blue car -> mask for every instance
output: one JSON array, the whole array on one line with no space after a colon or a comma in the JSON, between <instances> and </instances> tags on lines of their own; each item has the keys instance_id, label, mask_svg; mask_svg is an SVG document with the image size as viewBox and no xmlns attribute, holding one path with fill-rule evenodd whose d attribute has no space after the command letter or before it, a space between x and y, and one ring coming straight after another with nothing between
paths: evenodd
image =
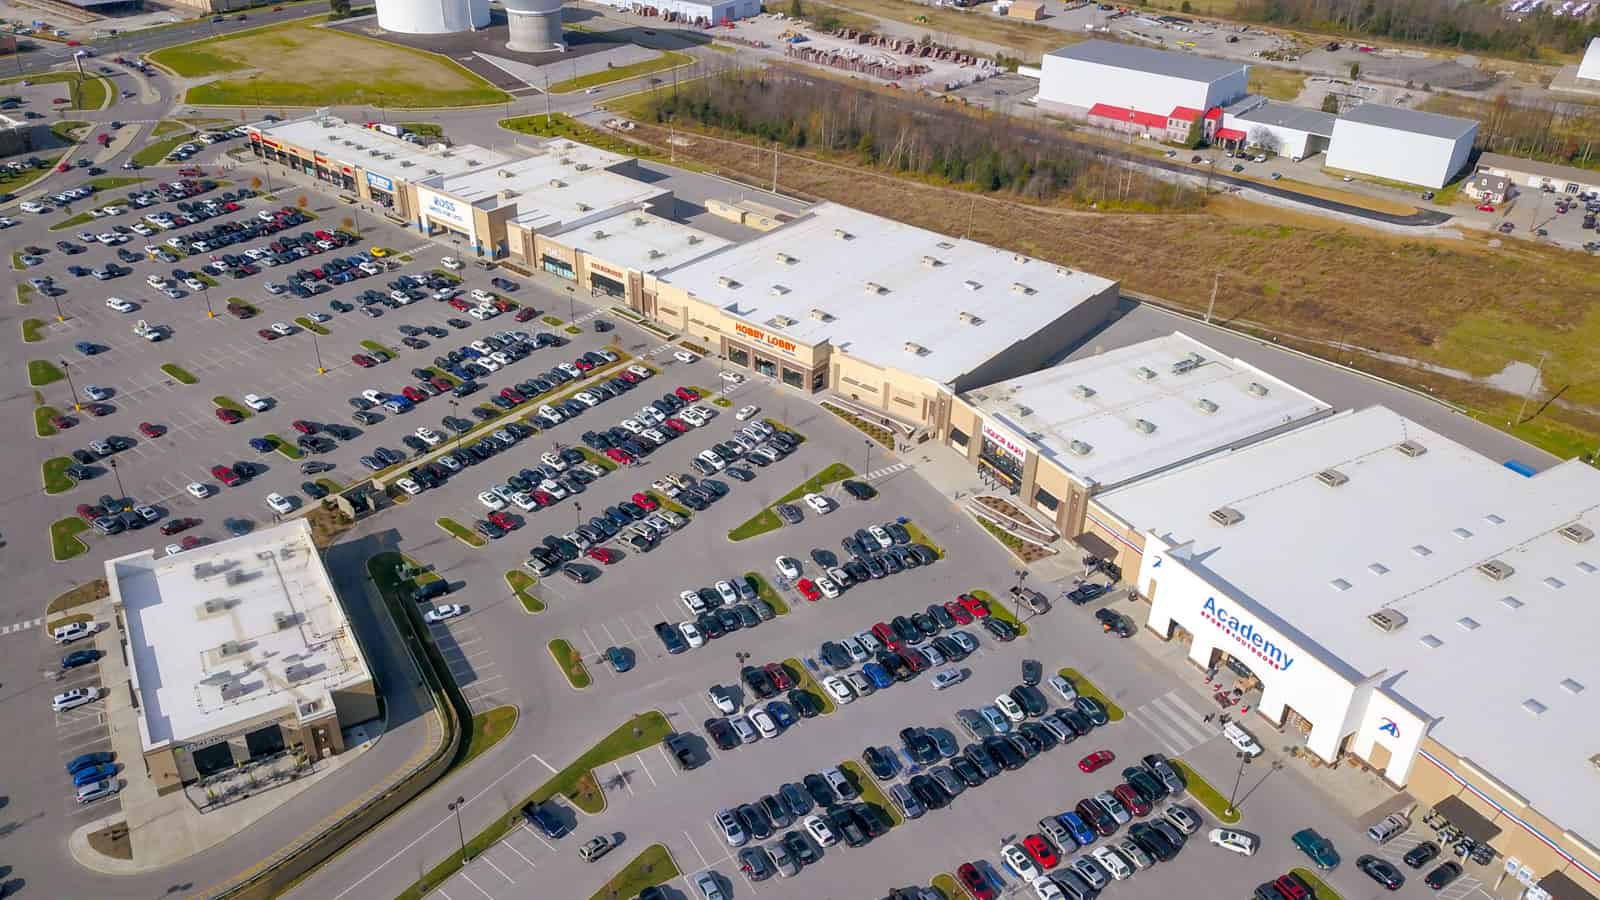
<instances>
[{"instance_id":1,"label":"blue car","mask_svg":"<svg viewBox=\"0 0 1600 900\"><path fill-rule=\"evenodd\" d=\"M85 355L94 355L102 351L98 345L85 341L75 342L74 346L79 352Z\"/></svg>"},{"instance_id":2,"label":"blue car","mask_svg":"<svg viewBox=\"0 0 1600 900\"><path fill-rule=\"evenodd\" d=\"M869 662L862 667L862 674L871 681L876 689L883 690L894 684L894 680L882 666L875 662Z\"/></svg>"},{"instance_id":3,"label":"blue car","mask_svg":"<svg viewBox=\"0 0 1600 900\"><path fill-rule=\"evenodd\" d=\"M80 649L67 654L61 660L61 669L71 669L96 662L100 656L98 650Z\"/></svg>"},{"instance_id":4,"label":"blue car","mask_svg":"<svg viewBox=\"0 0 1600 900\"><path fill-rule=\"evenodd\" d=\"M1087 846L1096 840L1097 835L1095 831L1090 827L1074 812L1069 811L1061 813L1057 817L1058 821L1070 831L1080 847Z\"/></svg>"},{"instance_id":5,"label":"blue car","mask_svg":"<svg viewBox=\"0 0 1600 900\"><path fill-rule=\"evenodd\" d=\"M117 768L114 763L106 763L81 770L73 775L73 783L76 788L84 785L112 779L116 776Z\"/></svg>"},{"instance_id":6,"label":"blue car","mask_svg":"<svg viewBox=\"0 0 1600 900\"><path fill-rule=\"evenodd\" d=\"M75 775L84 770L109 763L114 760L114 754L109 752L93 752L80 755L66 764L66 769L69 774Z\"/></svg>"},{"instance_id":7,"label":"blue car","mask_svg":"<svg viewBox=\"0 0 1600 900\"><path fill-rule=\"evenodd\" d=\"M274 448L272 442L265 438L258 437L249 439L249 444L251 448L259 452L271 452Z\"/></svg>"},{"instance_id":8,"label":"blue car","mask_svg":"<svg viewBox=\"0 0 1600 900\"><path fill-rule=\"evenodd\" d=\"M780 729L788 729L796 720L795 716L786 703L774 700L766 704L766 709Z\"/></svg>"}]
</instances>

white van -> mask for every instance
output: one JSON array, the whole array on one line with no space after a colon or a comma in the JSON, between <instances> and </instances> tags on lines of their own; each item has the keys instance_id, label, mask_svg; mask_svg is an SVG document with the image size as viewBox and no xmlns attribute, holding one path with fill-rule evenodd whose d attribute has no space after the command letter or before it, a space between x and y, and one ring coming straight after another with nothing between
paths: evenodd
<instances>
[{"instance_id":1,"label":"white van","mask_svg":"<svg viewBox=\"0 0 1600 900\"><path fill-rule=\"evenodd\" d=\"M1396 813L1388 816L1368 828L1368 836L1376 843L1383 844L1407 830L1410 824L1402 814Z\"/></svg>"},{"instance_id":2,"label":"white van","mask_svg":"<svg viewBox=\"0 0 1600 900\"><path fill-rule=\"evenodd\" d=\"M95 623L80 621L57 627L52 630L52 636L57 645L63 645L92 635L95 630Z\"/></svg>"},{"instance_id":3,"label":"white van","mask_svg":"<svg viewBox=\"0 0 1600 900\"><path fill-rule=\"evenodd\" d=\"M1263 749L1256 739L1237 724L1229 721L1223 728L1223 734L1226 740L1239 751L1252 758L1261 754Z\"/></svg>"}]
</instances>

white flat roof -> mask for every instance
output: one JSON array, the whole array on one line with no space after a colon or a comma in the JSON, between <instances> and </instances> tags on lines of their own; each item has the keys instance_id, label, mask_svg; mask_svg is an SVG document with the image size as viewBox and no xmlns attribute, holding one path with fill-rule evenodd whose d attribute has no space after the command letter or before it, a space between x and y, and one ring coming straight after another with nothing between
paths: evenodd
<instances>
[{"instance_id":1,"label":"white flat roof","mask_svg":"<svg viewBox=\"0 0 1600 900\"><path fill-rule=\"evenodd\" d=\"M1151 73L1205 83L1213 82L1247 69L1246 63L1201 56L1192 53L1162 50L1118 42L1095 39L1077 43L1051 51L1046 56L1081 61L1128 70Z\"/></svg>"},{"instance_id":2,"label":"white flat roof","mask_svg":"<svg viewBox=\"0 0 1600 900\"><path fill-rule=\"evenodd\" d=\"M329 158L391 177L414 183L433 176L448 176L508 161L510 157L497 151L471 144L458 145L442 150L431 150L425 145L417 145L353 123L329 116L310 116L276 123L262 122L249 126L267 137L310 150Z\"/></svg>"},{"instance_id":3,"label":"white flat roof","mask_svg":"<svg viewBox=\"0 0 1600 900\"><path fill-rule=\"evenodd\" d=\"M652 273L682 265L728 246L734 242L682 223L675 222L643 211L620 211L609 217L591 222L571 234L564 242L598 259L639 272Z\"/></svg>"},{"instance_id":4,"label":"white flat roof","mask_svg":"<svg viewBox=\"0 0 1600 900\"><path fill-rule=\"evenodd\" d=\"M105 562L112 600L121 604L128 631L134 686L139 695L141 736L145 750L201 737L292 706L302 721L333 712L330 692L369 681L371 677L303 517L278 526L169 557L157 557L151 549Z\"/></svg>"},{"instance_id":5,"label":"white flat roof","mask_svg":"<svg viewBox=\"0 0 1600 900\"><path fill-rule=\"evenodd\" d=\"M670 192L609 169L630 159L625 156L560 138L543 144L534 155L508 163L451 176L427 179L422 186L489 211L513 203L518 209L509 221L522 227L547 235L627 209L637 208Z\"/></svg>"},{"instance_id":6,"label":"white flat roof","mask_svg":"<svg viewBox=\"0 0 1600 900\"><path fill-rule=\"evenodd\" d=\"M834 348L866 361L949 384L1113 285L1113 281L976 242L951 237L833 203L821 203L784 226L663 274L661 278L763 330L809 345L829 342ZM921 353L907 349L907 342L923 349Z\"/></svg>"},{"instance_id":7,"label":"white flat roof","mask_svg":"<svg viewBox=\"0 0 1600 900\"><path fill-rule=\"evenodd\" d=\"M1250 447L1106 494L1100 501L1126 522L1173 542L1194 541L1186 564L1286 631L1368 676L1387 671L1386 689L1435 720L1432 737L1515 792L1556 823L1600 847L1600 786L1591 757L1600 749L1600 656L1593 648L1600 626L1600 538L1575 543L1557 532L1573 522L1600 534L1600 472L1574 459L1527 478L1381 406L1338 415ZM1366 617L1381 608L1398 610L1409 620L1395 632L1381 632ZM1219 526L1208 514L1225 505L1243 514L1237 525ZM1497 559L1514 571L1497 581L1477 568ZM1315 476L1331 468L1349 479L1332 488ZM1414 458L1395 448L1408 440L1427 450Z\"/></svg>"},{"instance_id":8,"label":"white flat roof","mask_svg":"<svg viewBox=\"0 0 1600 900\"><path fill-rule=\"evenodd\" d=\"M1238 446L1331 412L1330 405L1237 359L1231 358L1183 333L1174 333L967 392L963 397L990 419L997 420L1039 453L1090 486L1108 489L1223 449Z\"/></svg>"}]
</instances>

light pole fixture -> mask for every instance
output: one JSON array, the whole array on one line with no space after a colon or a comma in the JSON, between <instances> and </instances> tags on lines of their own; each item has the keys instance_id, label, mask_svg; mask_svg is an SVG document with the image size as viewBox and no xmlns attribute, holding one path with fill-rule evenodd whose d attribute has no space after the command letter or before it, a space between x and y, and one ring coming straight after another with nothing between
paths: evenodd
<instances>
[{"instance_id":1,"label":"light pole fixture","mask_svg":"<svg viewBox=\"0 0 1600 900\"><path fill-rule=\"evenodd\" d=\"M65 323L65 317L60 302L58 293L52 290L51 297L56 309L58 322Z\"/></svg>"},{"instance_id":2,"label":"light pole fixture","mask_svg":"<svg viewBox=\"0 0 1600 900\"><path fill-rule=\"evenodd\" d=\"M68 381L73 403L73 410L81 412L82 408L75 386L70 374L70 364L65 360L61 358L60 363L62 367L63 373Z\"/></svg>"},{"instance_id":3,"label":"light pole fixture","mask_svg":"<svg viewBox=\"0 0 1600 900\"><path fill-rule=\"evenodd\" d=\"M207 314L208 318L215 318L215 313L209 301L209 285L202 281L202 293L204 301L207 307Z\"/></svg>"},{"instance_id":4,"label":"light pole fixture","mask_svg":"<svg viewBox=\"0 0 1600 900\"><path fill-rule=\"evenodd\" d=\"M320 349L317 340L317 335L315 331L311 329L307 329L311 335L317 366L316 370L318 375L326 375L326 370L320 355Z\"/></svg>"},{"instance_id":5,"label":"light pole fixture","mask_svg":"<svg viewBox=\"0 0 1600 900\"><path fill-rule=\"evenodd\" d=\"M125 490L120 480L120 476L116 459L113 458L108 461L109 466L117 483L119 495L122 502L122 507L124 511L131 509Z\"/></svg>"},{"instance_id":6,"label":"light pole fixture","mask_svg":"<svg viewBox=\"0 0 1600 900\"><path fill-rule=\"evenodd\" d=\"M1230 814L1238 814L1235 805L1235 799L1241 782L1244 769L1253 757L1241 751L1236 751L1235 755L1240 761L1232 791L1230 792L1227 809Z\"/></svg>"},{"instance_id":7,"label":"light pole fixture","mask_svg":"<svg viewBox=\"0 0 1600 900\"><path fill-rule=\"evenodd\" d=\"M455 800L448 803L448 807L455 815L456 823L458 827L458 838L463 863L469 862L470 858L466 852L464 840L464 831L462 826L460 810L465 804L464 797L458 796Z\"/></svg>"}]
</instances>

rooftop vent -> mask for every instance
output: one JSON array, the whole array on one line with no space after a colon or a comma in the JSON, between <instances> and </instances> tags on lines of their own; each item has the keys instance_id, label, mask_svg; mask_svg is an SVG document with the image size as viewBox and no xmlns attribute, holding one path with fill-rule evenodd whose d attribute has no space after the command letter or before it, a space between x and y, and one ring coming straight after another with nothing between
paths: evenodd
<instances>
[{"instance_id":1,"label":"rooftop vent","mask_svg":"<svg viewBox=\"0 0 1600 900\"><path fill-rule=\"evenodd\" d=\"M1079 399L1087 399L1093 397L1097 392L1091 387L1084 384L1078 384L1073 387L1072 392L1073 396Z\"/></svg>"},{"instance_id":2,"label":"rooftop vent","mask_svg":"<svg viewBox=\"0 0 1600 900\"><path fill-rule=\"evenodd\" d=\"M740 286L736 280L728 276L719 276L717 280L718 285L724 288L731 289L735 289Z\"/></svg>"},{"instance_id":3,"label":"rooftop vent","mask_svg":"<svg viewBox=\"0 0 1600 900\"><path fill-rule=\"evenodd\" d=\"M1264 385L1258 382L1251 382L1247 388L1248 393L1259 398L1266 397L1269 393L1269 389Z\"/></svg>"},{"instance_id":4,"label":"rooftop vent","mask_svg":"<svg viewBox=\"0 0 1600 900\"><path fill-rule=\"evenodd\" d=\"M1558 590L1565 587L1565 582L1553 576L1548 576L1541 581L1547 587L1553 590Z\"/></svg>"},{"instance_id":5,"label":"rooftop vent","mask_svg":"<svg viewBox=\"0 0 1600 900\"><path fill-rule=\"evenodd\" d=\"M590 168L590 164L579 162L574 167L576 171L586 171Z\"/></svg>"},{"instance_id":6,"label":"rooftop vent","mask_svg":"<svg viewBox=\"0 0 1600 900\"><path fill-rule=\"evenodd\" d=\"M841 228L837 228L833 230L833 236L838 239L845 240L853 240L854 236L849 232Z\"/></svg>"},{"instance_id":7,"label":"rooftop vent","mask_svg":"<svg viewBox=\"0 0 1600 900\"><path fill-rule=\"evenodd\" d=\"M646 225L648 220L643 215L637 215L632 217L631 221L634 226L639 227Z\"/></svg>"},{"instance_id":8,"label":"rooftop vent","mask_svg":"<svg viewBox=\"0 0 1600 900\"><path fill-rule=\"evenodd\" d=\"M1600 770L1600 754L1596 754L1588 758L1590 762L1597 770Z\"/></svg>"},{"instance_id":9,"label":"rooftop vent","mask_svg":"<svg viewBox=\"0 0 1600 900\"><path fill-rule=\"evenodd\" d=\"M1557 533L1562 537L1574 543L1580 544L1588 542L1594 538L1594 531L1581 523L1573 523L1560 528Z\"/></svg>"},{"instance_id":10,"label":"rooftop vent","mask_svg":"<svg viewBox=\"0 0 1600 900\"><path fill-rule=\"evenodd\" d=\"M937 257L930 255L922 255L921 262L924 267L931 268L936 268L944 265L943 261Z\"/></svg>"},{"instance_id":11,"label":"rooftop vent","mask_svg":"<svg viewBox=\"0 0 1600 900\"><path fill-rule=\"evenodd\" d=\"M314 674L311 668L300 664L291 664L285 668L284 673L285 679L292 684L297 683L311 677Z\"/></svg>"},{"instance_id":12,"label":"rooftop vent","mask_svg":"<svg viewBox=\"0 0 1600 900\"><path fill-rule=\"evenodd\" d=\"M1016 408L1017 415L1021 418L1025 418L1031 416L1034 412L1033 408L1023 405L1018 405ZM1040 439L1030 434L1030 439L1038 441Z\"/></svg>"},{"instance_id":13,"label":"rooftop vent","mask_svg":"<svg viewBox=\"0 0 1600 900\"><path fill-rule=\"evenodd\" d=\"M797 262L797 258L787 253L781 252L775 253L775 258L778 263L786 265L791 265Z\"/></svg>"},{"instance_id":14,"label":"rooftop vent","mask_svg":"<svg viewBox=\"0 0 1600 900\"><path fill-rule=\"evenodd\" d=\"M1473 534L1470 530L1460 527L1452 529L1452 534L1460 540L1466 540L1471 538Z\"/></svg>"},{"instance_id":15,"label":"rooftop vent","mask_svg":"<svg viewBox=\"0 0 1600 900\"><path fill-rule=\"evenodd\" d=\"M592 211L593 207L585 202L579 202L574 205L578 212L585 212Z\"/></svg>"},{"instance_id":16,"label":"rooftop vent","mask_svg":"<svg viewBox=\"0 0 1600 900\"><path fill-rule=\"evenodd\" d=\"M1474 631L1480 627L1480 623L1470 617L1465 616L1456 620L1456 624L1465 631Z\"/></svg>"},{"instance_id":17,"label":"rooftop vent","mask_svg":"<svg viewBox=\"0 0 1600 900\"><path fill-rule=\"evenodd\" d=\"M948 250L954 249L955 245L951 242L947 241L941 241L936 244L936 246L941 249Z\"/></svg>"},{"instance_id":18,"label":"rooftop vent","mask_svg":"<svg viewBox=\"0 0 1600 900\"><path fill-rule=\"evenodd\" d=\"M864 289L868 294L877 295L882 295L888 292L887 288L875 282L869 281L864 283Z\"/></svg>"},{"instance_id":19,"label":"rooftop vent","mask_svg":"<svg viewBox=\"0 0 1600 900\"><path fill-rule=\"evenodd\" d=\"M963 282L963 286L970 291L977 291L982 287L981 283L975 280L968 279Z\"/></svg>"},{"instance_id":20,"label":"rooftop vent","mask_svg":"<svg viewBox=\"0 0 1600 900\"><path fill-rule=\"evenodd\" d=\"M1512 595L1507 595L1500 598L1498 602L1507 608L1513 610L1519 609L1524 605L1523 601Z\"/></svg>"},{"instance_id":21,"label":"rooftop vent","mask_svg":"<svg viewBox=\"0 0 1600 900\"><path fill-rule=\"evenodd\" d=\"M1560 682L1560 686L1565 690L1574 695L1580 694L1585 690L1585 686L1581 683L1568 677Z\"/></svg>"},{"instance_id":22,"label":"rooftop vent","mask_svg":"<svg viewBox=\"0 0 1600 900\"><path fill-rule=\"evenodd\" d=\"M1408 618L1398 610L1387 608L1382 608L1366 616L1368 621L1382 632L1392 633L1400 629L1408 622Z\"/></svg>"},{"instance_id":23,"label":"rooftop vent","mask_svg":"<svg viewBox=\"0 0 1600 900\"><path fill-rule=\"evenodd\" d=\"M1476 567L1479 572L1494 581L1502 581L1514 574L1515 569L1503 561L1495 559L1484 562Z\"/></svg>"},{"instance_id":24,"label":"rooftop vent","mask_svg":"<svg viewBox=\"0 0 1600 900\"><path fill-rule=\"evenodd\" d=\"M593 240L603 240L609 236L604 230L596 229L591 236Z\"/></svg>"},{"instance_id":25,"label":"rooftop vent","mask_svg":"<svg viewBox=\"0 0 1600 900\"><path fill-rule=\"evenodd\" d=\"M907 352L917 356L923 356L928 354L928 349L918 343L907 341L904 345L904 350Z\"/></svg>"},{"instance_id":26,"label":"rooftop vent","mask_svg":"<svg viewBox=\"0 0 1600 900\"><path fill-rule=\"evenodd\" d=\"M1224 506L1211 511L1210 518L1219 525L1226 527L1236 524L1244 518L1241 512L1231 507Z\"/></svg>"},{"instance_id":27,"label":"rooftop vent","mask_svg":"<svg viewBox=\"0 0 1600 900\"><path fill-rule=\"evenodd\" d=\"M1218 404L1206 398L1199 398L1195 404L1196 408L1203 413L1210 415L1216 413L1219 409Z\"/></svg>"},{"instance_id":28,"label":"rooftop vent","mask_svg":"<svg viewBox=\"0 0 1600 900\"><path fill-rule=\"evenodd\" d=\"M1134 429L1146 435L1152 434L1157 430L1157 426L1153 422L1139 417L1133 424Z\"/></svg>"},{"instance_id":29,"label":"rooftop vent","mask_svg":"<svg viewBox=\"0 0 1600 900\"><path fill-rule=\"evenodd\" d=\"M652 260L658 259L665 255L660 249L651 248L648 252L647 257Z\"/></svg>"},{"instance_id":30,"label":"rooftop vent","mask_svg":"<svg viewBox=\"0 0 1600 900\"><path fill-rule=\"evenodd\" d=\"M790 327L798 323L796 319L785 315L775 315L770 321L774 326L779 328Z\"/></svg>"},{"instance_id":31,"label":"rooftop vent","mask_svg":"<svg viewBox=\"0 0 1600 900\"><path fill-rule=\"evenodd\" d=\"M1330 487L1339 487L1345 484L1350 480L1348 475L1336 469L1325 469L1316 474L1316 479L1323 484Z\"/></svg>"},{"instance_id":32,"label":"rooftop vent","mask_svg":"<svg viewBox=\"0 0 1600 900\"><path fill-rule=\"evenodd\" d=\"M243 644L236 641L224 641L218 649L218 654L224 657L237 655L243 651Z\"/></svg>"},{"instance_id":33,"label":"rooftop vent","mask_svg":"<svg viewBox=\"0 0 1600 900\"><path fill-rule=\"evenodd\" d=\"M1425 545L1418 544L1412 546L1411 550L1413 554L1420 558L1426 558L1432 554L1432 550Z\"/></svg>"},{"instance_id":34,"label":"rooftop vent","mask_svg":"<svg viewBox=\"0 0 1600 900\"><path fill-rule=\"evenodd\" d=\"M1015 253L1012 256L1013 261L1020 264L1025 264L1029 262L1030 258L1023 254Z\"/></svg>"},{"instance_id":35,"label":"rooftop vent","mask_svg":"<svg viewBox=\"0 0 1600 900\"><path fill-rule=\"evenodd\" d=\"M1011 286L1011 291L1016 294L1026 296L1030 296L1036 293L1034 289L1021 282L1013 282Z\"/></svg>"},{"instance_id":36,"label":"rooftop vent","mask_svg":"<svg viewBox=\"0 0 1600 900\"><path fill-rule=\"evenodd\" d=\"M1342 592L1347 591L1353 586L1350 582L1343 578L1336 578L1329 581L1330 586L1337 591Z\"/></svg>"},{"instance_id":37,"label":"rooftop vent","mask_svg":"<svg viewBox=\"0 0 1600 900\"><path fill-rule=\"evenodd\" d=\"M1054 270L1058 277L1067 277L1073 274L1073 270L1063 267L1058 267Z\"/></svg>"},{"instance_id":38,"label":"rooftop vent","mask_svg":"<svg viewBox=\"0 0 1600 900\"><path fill-rule=\"evenodd\" d=\"M499 169L496 173L499 178L509 179L515 177L515 173L506 169Z\"/></svg>"},{"instance_id":39,"label":"rooftop vent","mask_svg":"<svg viewBox=\"0 0 1600 900\"><path fill-rule=\"evenodd\" d=\"M1575 567L1581 572L1587 575L1591 575L1598 571L1595 565L1587 561L1580 561L1575 563Z\"/></svg>"},{"instance_id":40,"label":"rooftop vent","mask_svg":"<svg viewBox=\"0 0 1600 900\"><path fill-rule=\"evenodd\" d=\"M1135 375L1142 380L1147 381L1152 381L1157 377L1157 373L1148 367L1142 366L1135 370Z\"/></svg>"},{"instance_id":41,"label":"rooftop vent","mask_svg":"<svg viewBox=\"0 0 1600 900\"><path fill-rule=\"evenodd\" d=\"M699 235L692 234L687 237L687 242L691 245L696 245L702 242L703 238Z\"/></svg>"},{"instance_id":42,"label":"rooftop vent","mask_svg":"<svg viewBox=\"0 0 1600 900\"><path fill-rule=\"evenodd\" d=\"M555 178L549 179L549 186L553 188L561 188L567 186L561 179Z\"/></svg>"},{"instance_id":43,"label":"rooftop vent","mask_svg":"<svg viewBox=\"0 0 1600 900\"><path fill-rule=\"evenodd\" d=\"M1395 449L1407 456L1413 458L1419 457L1427 453L1427 447L1416 441L1408 440L1396 445Z\"/></svg>"},{"instance_id":44,"label":"rooftop vent","mask_svg":"<svg viewBox=\"0 0 1600 900\"><path fill-rule=\"evenodd\" d=\"M775 283L770 287L769 291L772 295L777 296L785 295L790 292L790 288L784 285Z\"/></svg>"},{"instance_id":45,"label":"rooftop vent","mask_svg":"<svg viewBox=\"0 0 1600 900\"><path fill-rule=\"evenodd\" d=\"M835 319L830 313L820 308L811 308L809 312L810 317L816 320L824 322L831 322Z\"/></svg>"},{"instance_id":46,"label":"rooftop vent","mask_svg":"<svg viewBox=\"0 0 1600 900\"><path fill-rule=\"evenodd\" d=\"M1489 524L1496 525L1504 524L1505 520L1499 516L1493 513L1484 516L1484 521Z\"/></svg>"},{"instance_id":47,"label":"rooftop vent","mask_svg":"<svg viewBox=\"0 0 1600 900\"><path fill-rule=\"evenodd\" d=\"M1541 715L1547 710L1547 706L1534 698L1528 698L1520 705L1524 710L1534 715Z\"/></svg>"},{"instance_id":48,"label":"rooftop vent","mask_svg":"<svg viewBox=\"0 0 1600 900\"><path fill-rule=\"evenodd\" d=\"M1080 440L1070 440L1068 447L1069 451L1078 456L1088 456L1092 451L1092 445Z\"/></svg>"},{"instance_id":49,"label":"rooftop vent","mask_svg":"<svg viewBox=\"0 0 1600 900\"><path fill-rule=\"evenodd\" d=\"M273 618L276 630L285 630L296 625L297 618L294 614L282 611L274 612Z\"/></svg>"},{"instance_id":50,"label":"rooftop vent","mask_svg":"<svg viewBox=\"0 0 1600 900\"><path fill-rule=\"evenodd\" d=\"M1177 375L1184 374L1199 368L1204 361L1204 357L1196 353L1191 352L1184 358L1173 364L1171 368L1172 374Z\"/></svg>"},{"instance_id":51,"label":"rooftop vent","mask_svg":"<svg viewBox=\"0 0 1600 900\"><path fill-rule=\"evenodd\" d=\"M1430 634L1425 634L1419 640L1419 642L1430 649L1436 649L1442 645L1443 641L1434 635Z\"/></svg>"},{"instance_id":52,"label":"rooftop vent","mask_svg":"<svg viewBox=\"0 0 1600 900\"><path fill-rule=\"evenodd\" d=\"M980 325L984 322L982 318L970 312L962 311L957 315L961 322L971 325Z\"/></svg>"}]
</instances>

